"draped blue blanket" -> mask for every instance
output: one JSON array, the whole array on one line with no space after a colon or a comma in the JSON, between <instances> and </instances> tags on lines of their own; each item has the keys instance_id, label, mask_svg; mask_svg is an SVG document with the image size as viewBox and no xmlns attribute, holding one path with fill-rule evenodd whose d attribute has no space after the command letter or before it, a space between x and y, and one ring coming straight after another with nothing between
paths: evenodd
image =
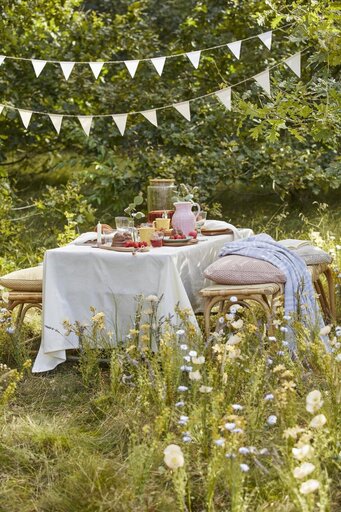
<instances>
[{"instance_id":1,"label":"draped blue blanket","mask_svg":"<svg viewBox=\"0 0 341 512\"><path fill-rule=\"evenodd\" d=\"M315 293L310 273L304 261L294 252L281 245L266 234L260 234L249 238L226 243L220 251L219 256L236 255L245 256L266 261L272 264L278 268L286 275L286 279L284 295L284 303L285 315L298 317L307 327L320 330L324 325L324 323L315 297ZM294 343L291 336L289 336L292 346ZM328 345L325 339L325 344Z\"/></svg>"}]
</instances>

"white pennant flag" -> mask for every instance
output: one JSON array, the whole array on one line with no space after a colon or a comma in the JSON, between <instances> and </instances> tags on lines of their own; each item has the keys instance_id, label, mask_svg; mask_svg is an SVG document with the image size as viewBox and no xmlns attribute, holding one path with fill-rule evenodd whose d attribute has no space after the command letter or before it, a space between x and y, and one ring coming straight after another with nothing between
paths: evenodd
<instances>
[{"instance_id":1,"label":"white pennant flag","mask_svg":"<svg viewBox=\"0 0 341 512\"><path fill-rule=\"evenodd\" d=\"M0 67L2 65L6 57L2 55L0 57Z\"/></svg>"},{"instance_id":2,"label":"white pennant flag","mask_svg":"<svg viewBox=\"0 0 341 512\"><path fill-rule=\"evenodd\" d=\"M301 52L299 52L285 60L284 62L300 79L301 75Z\"/></svg>"},{"instance_id":3,"label":"white pennant flag","mask_svg":"<svg viewBox=\"0 0 341 512\"><path fill-rule=\"evenodd\" d=\"M128 115L129 114L116 114L118 115L113 115L112 117L114 121L122 136L123 136L125 131Z\"/></svg>"},{"instance_id":4,"label":"white pennant flag","mask_svg":"<svg viewBox=\"0 0 341 512\"><path fill-rule=\"evenodd\" d=\"M180 102L180 103L173 104L173 107L189 121L191 121L190 105L188 100L184 102Z\"/></svg>"},{"instance_id":5,"label":"white pennant flag","mask_svg":"<svg viewBox=\"0 0 341 512\"><path fill-rule=\"evenodd\" d=\"M32 59L31 61L36 75L36 77L38 77L45 66L47 62L48 61Z\"/></svg>"},{"instance_id":6,"label":"white pennant flag","mask_svg":"<svg viewBox=\"0 0 341 512\"><path fill-rule=\"evenodd\" d=\"M158 127L157 118L156 110L152 109L153 110L142 111L141 114L149 121L155 126Z\"/></svg>"},{"instance_id":7,"label":"white pennant flag","mask_svg":"<svg viewBox=\"0 0 341 512\"><path fill-rule=\"evenodd\" d=\"M23 123L26 129L27 129L32 115L32 112L30 111L22 110L18 110L21 117Z\"/></svg>"},{"instance_id":8,"label":"white pennant flag","mask_svg":"<svg viewBox=\"0 0 341 512\"><path fill-rule=\"evenodd\" d=\"M124 62L132 78L134 78L139 62L139 60L129 60Z\"/></svg>"},{"instance_id":9,"label":"white pennant flag","mask_svg":"<svg viewBox=\"0 0 341 512\"><path fill-rule=\"evenodd\" d=\"M67 81L72 71L75 64L75 62L63 61L60 62L60 64L65 78Z\"/></svg>"},{"instance_id":10,"label":"white pennant flag","mask_svg":"<svg viewBox=\"0 0 341 512\"><path fill-rule=\"evenodd\" d=\"M228 87L228 88L221 90L215 93L216 96L223 105L229 110L231 110L231 87Z\"/></svg>"},{"instance_id":11,"label":"white pennant flag","mask_svg":"<svg viewBox=\"0 0 341 512\"><path fill-rule=\"evenodd\" d=\"M1 114L4 108L4 105L0 105L0 114Z\"/></svg>"},{"instance_id":12,"label":"white pennant flag","mask_svg":"<svg viewBox=\"0 0 341 512\"><path fill-rule=\"evenodd\" d=\"M270 79L269 68L261 73L253 77L256 81L266 92L269 96L271 96L270 83Z\"/></svg>"},{"instance_id":13,"label":"white pennant flag","mask_svg":"<svg viewBox=\"0 0 341 512\"><path fill-rule=\"evenodd\" d=\"M239 60L240 56L241 49L241 45L242 41L240 40L241 41L237 41L227 44L227 46L237 59Z\"/></svg>"},{"instance_id":14,"label":"white pennant flag","mask_svg":"<svg viewBox=\"0 0 341 512\"><path fill-rule=\"evenodd\" d=\"M269 31L258 35L258 37L269 50L271 49L272 39L272 31Z\"/></svg>"},{"instance_id":15,"label":"white pennant flag","mask_svg":"<svg viewBox=\"0 0 341 512\"><path fill-rule=\"evenodd\" d=\"M95 79L97 79L101 71L104 64L104 62L89 62L89 65L95 77Z\"/></svg>"},{"instance_id":16,"label":"white pennant flag","mask_svg":"<svg viewBox=\"0 0 341 512\"><path fill-rule=\"evenodd\" d=\"M78 118L84 131L87 136L89 136L92 123L93 116L78 116Z\"/></svg>"},{"instance_id":17,"label":"white pennant flag","mask_svg":"<svg viewBox=\"0 0 341 512\"><path fill-rule=\"evenodd\" d=\"M200 49L199 51L195 51L187 53L186 54L187 58L188 57L195 69L197 69L199 65L201 53Z\"/></svg>"},{"instance_id":18,"label":"white pennant flag","mask_svg":"<svg viewBox=\"0 0 341 512\"><path fill-rule=\"evenodd\" d=\"M159 75L160 77L162 74L166 59L166 57L157 57L159 58L155 58L151 59L151 61Z\"/></svg>"},{"instance_id":19,"label":"white pennant flag","mask_svg":"<svg viewBox=\"0 0 341 512\"><path fill-rule=\"evenodd\" d=\"M54 127L59 135L61 127L63 116L62 115L48 114L52 123L53 123Z\"/></svg>"}]
</instances>

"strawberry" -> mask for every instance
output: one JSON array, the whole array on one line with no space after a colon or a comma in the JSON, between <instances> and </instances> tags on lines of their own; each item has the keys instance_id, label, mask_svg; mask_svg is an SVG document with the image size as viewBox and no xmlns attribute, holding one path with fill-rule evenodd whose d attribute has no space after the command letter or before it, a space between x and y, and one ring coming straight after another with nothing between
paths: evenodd
<instances>
[{"instance_id":1,"label":"strawberry","mask_svg":"<svg viewBox=\"0 0 341 512\"><path fill-rule=\"evenodd\" d=\"M190 233L189 231L189 236L192 236L195 240L197 237L197 231L191 231Z\"/></svg>"}]
</instances>

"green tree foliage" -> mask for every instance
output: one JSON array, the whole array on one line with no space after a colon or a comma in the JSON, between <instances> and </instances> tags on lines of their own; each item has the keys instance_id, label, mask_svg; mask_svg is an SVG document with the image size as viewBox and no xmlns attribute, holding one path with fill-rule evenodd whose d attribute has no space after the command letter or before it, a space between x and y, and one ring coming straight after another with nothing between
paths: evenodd
<instances>
[{"instance_id":1,"label":"green tree foliage","mask_svg":"<svg viewBox=\"0 0 341 512\"><path fill-rule=\"evenodd\" d=\"M256 38L243 43L241 58L238 62L226 47L202 53L199 69L195 70L185 56L167 60L162 77L158 76L150 61L141 62L133 80L123 64L105 65L96 81L88 65L76 65L69 80L65 80L58 64L47 64L40 77L36 78L30 61L6 59L0 69L0 103L37 111L86 115L140 111L194 98L237 83L281 61L302 49L302 80L283 65L271 71L272 97L268 98L256 84L250 81L233 88L233 109L230 113L213 97L191 102L192 122L188 122L172 108L158 112L159 128L154 127L140 115L130 116L125 137L121 136L110 117L95 119L91 134L87 140L77 119L64 118L61 134L57 136L48 117L33 114L29 129L25 130L17 112L5 108L0 121L0 158L2 163L19 162L19 166L11 165L12 186L21 180L22 167L26 165L25 179L39 170L42 160L47 170L57 167L81 165L86 177L84 190L94 204L105 206L115 202L120 209L132 192L143 189L149 177L161 175L200 186L205 201L219 185L229 186L239 180L246 182L254 179L271 184L282 195L310 188L316 193L322 189L339 187L341 180L340 160L337 154L340 121L340 86L337 81L340 64L340 35L336 25L337 4L326 0L305 1L257 0L246 2L239 0L196 1L168 0L115 1L99 0L3 0L0 22L1 54L30 58L78 61L131 59L166 55L205 48L249 37L271 28L275 30L271 52Z\"/></svg>"}]
</instances>

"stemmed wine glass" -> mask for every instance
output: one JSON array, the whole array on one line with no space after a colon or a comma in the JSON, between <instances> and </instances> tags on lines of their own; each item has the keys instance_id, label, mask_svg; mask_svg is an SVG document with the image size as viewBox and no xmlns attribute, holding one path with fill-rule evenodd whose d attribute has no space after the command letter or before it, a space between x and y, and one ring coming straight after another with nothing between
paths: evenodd
<instances>
[{"instance_id":1,"label":"stemmed wine glass","mask_svg":"<svg viewBox=\"0 0 341 512\"><path fill-rule=\"evenodd\" d=\"M206 221L207 216L207 212L203 211L200 211L196 221L196 228L198 235L198 237L201 237L201 230L204 225Z\"/></svg>"}]
</instances>

